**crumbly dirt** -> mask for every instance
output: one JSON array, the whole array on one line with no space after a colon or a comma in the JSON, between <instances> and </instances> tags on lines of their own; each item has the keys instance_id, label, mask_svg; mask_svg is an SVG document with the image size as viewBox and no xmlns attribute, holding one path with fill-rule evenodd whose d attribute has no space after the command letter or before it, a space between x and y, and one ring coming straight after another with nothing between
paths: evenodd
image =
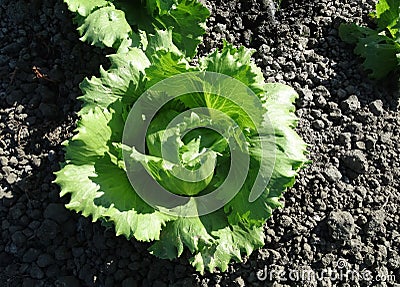
<instances>
[{"instance_id":1,"label":"crumbly dirt","mask_svg":"<svg viewBox=\"0 0 400 287\"><path fill-rule=\"evenodd\" d=\"M265 226L266 244L241 263L232 263L227 271L200 276L187 262L187 254L175 261L159 260L147 252L149 244L114 236L113 231L64 208L67 198L59 198L59 187L51 183L63 157L62 142L70 137L75 126L80 103L76 98L80 95L79 84L84 77L98 74L100 64L107 65L106 51L81 43L70 14L61 0L0 1L0 233L0 286L296 286L400 286L400 140L399 89L395 74L380 83L369 80L361 65L362 61L353 54L351 46L342 42L338 36L338 24L351 21L374 27L367 15L374 9L375 1L347 0L296 1L284 0L279 10L268 0L225 1L218 0L205 2L212 14L208 22L207 34L198 54L203 55L222 45L222 39L255 49L254 60L261 67L268 82L281 82L291 86L301 95L296 104L299 118L298 132L309 145L311 164L301 171L296 183L285 195L285 209L276 210ZM332 270L332 274L319 278L324 270Z\"/></svg>"}]
</instances>

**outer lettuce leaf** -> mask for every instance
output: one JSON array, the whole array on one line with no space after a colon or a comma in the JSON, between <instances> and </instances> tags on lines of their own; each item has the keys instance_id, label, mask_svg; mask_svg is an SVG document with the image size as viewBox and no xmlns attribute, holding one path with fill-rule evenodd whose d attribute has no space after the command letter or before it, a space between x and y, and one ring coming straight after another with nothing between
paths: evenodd
<instances>
[{"instance_id":1,"label":"outer lettuce leaf","mask_svg":"<svg viewBox=\"0 0 400 287\"><path fill-rule=\"evenodd\" d=\"M250 143L251 167L249 171L249 175L243 187L233 200L225 206L225 212L230 215L228 217L230 223L235 224L246 214L248 221L257 225L263 224L267 218L271 215L272 209L283 206L279 201L285 190L293 185L297 171L307 160L304 153L307 146L294 130L297 124L297 119L294 113L294 102L298 95L293 89L281 84L265 84L266 98L264 105L266 112L265 116L268 118L273 127L264 129L262 133L251 137L249 141ZM263 174L272 176L264 179L269 181L265 191L253 202L249 205L249 198L252 202L251 190L258 172L261 164L265 165Z\"/></svg>"},{"instance_id":2,"label":"outer lettuce leaf","mask_svg":"<svg viewBox=\"0 0 400 287\"><path fill-rule=\"evenodd\" d=\"M66 152L65 159L68 163L79 165L94 163L108 151L107 143L111 137L112 131L108 124L112 117L112 113L107 110L102 109L98 107L88 110L86 114L82 114L81 118L77 125L76 134L69 141L64 143Z\"/></svg>"},{"instance_id":3,"label":"outer lettuce leaf","mask_svg":"<svg viewBox=\"0 0 400 287\"><path fill-rule=\"evenodd\" d=\"M179 257L182 253L186 245L192 253L198 251L206 245L211 244L214 239L210 235L199 217L192 218L178 218L177 220L169 222L163 230L161 234L160 240L151 246L149 251L161 258L168 259L173 259Z\"/></svg>"},{"instance_id":4,"label":"outer lettuce leaf","mask_svg":"<svg viewBox=\"0 0 400 287\"><path fill-rule=\"evenodd\" d=\"M140 84L144 75L144 70L150 66L150 62L144 52L137 48L131 48L128 52L115 54L109 56L111 63L111 67L106 72L101 66L100 70L101 78L93 77L90 79L87 78L79 85L84 95L79 98L83 101L84 106L80 113L82 114L96 106L102 108L106 108L115 101L129 94L131 97L138 96L142 93L142 88Z\"/></svg>"},{"instance_id":5,"label":"outer lettuce leaf","mask_svg":"<svg viewBox=\"0 0 400 287\"><path fill-rule=\"evenodd\" d=\"M214 238L213 244L206 246L194 255L190 260L193 266L202 273L206 269L212 272L217 268L222 271L226 271L229 263L233 260L237 262L242 261L242 254L250 255L254 249L259 248L263 246L265 237L263 228L252 225L248 223L245 216L243 216L239 224L231 224L225 221L222 216L222 212L217 212L206 216L202 220L202 221Z\"/></svg>"},{"instance_id":6,"label":"outer lettuce leaf","mask_svg":"<svg viewBox=\"0 0 400 287\"><path fill-rule=\"evenodd\" d=\"M130 1L124 0L122 1L114 1L114 4L120 9L126 12L128 21L132 27L136 27L140 30L144 30L148 33L153 33L155 29L166 30L173 26L173 42L186 56L193 57L196 53L198 44L202 41L202 36L205 32L205 22L211 13L197 0L169 0L165 1L153 0L145 0L145 6Z\"/></svg>"},{"instance_id":7,"label":"outer lettuce leaf","mask_svg":"<svg viewBox=\"0 0 400 287\"><path fill-rule=\"evenodd\" d=\"M134 191L126 175L125 171L117 165L116 156L111 153L112 151L110 140L114 138L112 134L122 135L123 126L114 124L120 121L112 118L121 116L110 111L96 108L81 116L82 117L78 124L77 135L66 146L66 163L58 173L55 182L61 186L61 196L71 193L71 199L67 207L81 213L85 216L91 215L94 221L101 219L114 222L117 235L123 234L128 238L134 236L137 240L148 241L158 239L162 226L173 217L155 210L146 204ZM101 134L102 130L107 132Z\"/></svg>"},{"instance_id":8,"label":"outer lettuce leaf","mask_svg":"<svg viewBox=\"0 0 400 287\"><path fill-rule=\"evenodd\" d=\"M202 41L202 36L205 32L205 22L211 13L201 3L196 0L170 0L166 1L154 0L137 1L119 0L99 0L93 1L81 0L65 0L70 10L79 14L75 19L79 26L78 31L80 32L82 41L87 41L94 45L112 47L120 51L126 51L127 46L138 47L142 45L141 30L148 34L152 34L159 29L166 30L173 28L172 36L174 44L182 51L185 56L192 57L196 54L198 44Z\"/></svg>"},{"instance_id":9,"label":"outer lettuce leaf","mask_svg":"<svg viewBox=\"0 0 400 287\"><path fill-rule=\"evenodd\" d=\"M106 6L109 2L105 0L64 0L65 4L66 2L70 11L75 12L84 17L88 16L95 8L102 7Z\"/></svg>"},{"instance_id":10,"label":"outer lettuce leaf","mask_svg":"<svg viewBox=\"0 0 400 287\"><path fill-rule=\"evenodd\" d=\"M187 65L188 65L182 54L172 42L172 30L162 31L158 30L154 35L148 35L146 39L146 45L143 52L140 48L128 48L126 52L121 52L108 56L112 65L107 71L100 67L100 78L92 77L91 79L85 78L80 85L83 95L79 99L83 101L83 107L79 114L83 114L94 107L106 108L112 103L123 98L125 102L132 103L136 98L142 94L145 88L145 83L144 78L146 69L150 67L150 62L161 61L167 61L162 59L162 55L171 52L185 64L179 72L184 72ZM172 61L171 63L159 63L164 67L172 67L168 65L176 63Z\"/></svg>"},{"instance_id":11,"label":"outer lettuce leaf","mask_svg":"<svg viewBox=\"0 0 400 287\"><path fill-rule=\"evenodd\" d=\"M91 45L104 46L118 48L122 42L128 39L132 30L125 18L125 14L123 11L115 9L114 5L110 5L96 10L89 14L86 18L78 20L80 23L78 30L83 37L79 38L83 41L88 41Z\"/></svg>"}]
</instances>

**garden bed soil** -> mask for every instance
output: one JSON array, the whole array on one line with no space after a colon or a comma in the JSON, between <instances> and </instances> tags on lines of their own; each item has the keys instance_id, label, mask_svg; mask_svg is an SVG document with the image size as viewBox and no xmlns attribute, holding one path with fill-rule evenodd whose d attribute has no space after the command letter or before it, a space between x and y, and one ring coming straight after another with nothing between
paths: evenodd
<instances>
[{"instance_id":1,"label":"garden bed soil","mask_svg":"<svg viewBox=\"0 0 400 287\"><path fill-rule=\"evenodd\" d=\"M106 54L110 52L80 42L71 14L61 0L2 1L0 5L0 203L0 286L313 286L399 286L400 278L400 210L400 117L398 108L399 92L395 76L379 82L370 81L361 65L361 60L352 53L353 47L342 42L338 35L338 24L349 21L373 26L367 14L374 9L375 1L322 0L318 1L283 1L281 9L276 11L269 0L228 1L211 1L204 2L211 11L207 32L198 54L203 55L222 45L222 39L255 49L254 60L261 68L267 82L281 82L291 86L301 95L296 104L299 121L297 131L309 145L311 164L301 171L295 185L285 193L285 208L275 211L265 228L266 244L241 263L232 263L227 272L199 275L187 262L187 254L174 261L158 259L147 252L149 244L114 236L114 231L64 208L68 198L59 198L59 187L52 182L64 155L61 143L73 135L80 103L76 98L80 95L79 84L86 76L98 75L100 65L108 65ZM356 272L369 271L375 280L369 281L361 276L327 276L323 279L289 277L290 272L313 271L317 275L328 268L338 273L341 269ZM268 274L266 281L262 276L265 270Z\"/></svg>"}]
</instances>

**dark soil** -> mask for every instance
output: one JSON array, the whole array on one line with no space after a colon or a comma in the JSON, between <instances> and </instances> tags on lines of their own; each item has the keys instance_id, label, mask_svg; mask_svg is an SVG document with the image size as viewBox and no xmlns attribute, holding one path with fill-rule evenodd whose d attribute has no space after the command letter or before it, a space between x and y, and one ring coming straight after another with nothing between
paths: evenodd
<instances>
[{"instance_id":1,"label":"dark soil","mask_svg":"<svg viewBox=\"0 0 400 287\"><path fill-rule=\"evenodd\" d=\"M348 21L372 25L367 16L376 2L357 0L283 1L281 9L276 12L269 0L223 1L218 0L205 2L213 14L208 22L209 31L200 50L201 55L221 46L222 39L256 49L254 59L262 69L268 82L283 82L295 88L301 97L297 102L297 114L300 118L298 131L309 145L311 164L301 171L296 184L285 195L286 207L275 212L265 227L267 238L265 247L255 252L241 264L233 263L227 272L199 275L187 262L185 256L172 262L155 258L146 251L147 244L115 236L113 231L64 208L67 198L59 198L59 188L51 182L63 156L61 143L72 136L80 104L76 98L80 95L79 84L84 77L98 74L100 64L107 64L106 51L81 43L70 14L61 0L0 1L0 216L1 220L0 255L0 286L286 286L400 286L400 228L400 117L398 109L399 94L395 77L379 82L370 81L361 67L361 60L352 53L352 47L342 42L338 36L338 24ZM371 272L371 277L347 276L316 278L289 276L291 271L312 271L317 273L329 269L335 271ZM265 270L268 276L262 281Z\"/></svg>"}]
</instances>

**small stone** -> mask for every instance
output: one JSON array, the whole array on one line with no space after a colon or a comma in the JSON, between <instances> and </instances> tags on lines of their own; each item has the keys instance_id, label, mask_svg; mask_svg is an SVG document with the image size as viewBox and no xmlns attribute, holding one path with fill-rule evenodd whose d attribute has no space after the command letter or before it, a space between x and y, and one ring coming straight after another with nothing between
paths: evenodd
<instances>
[{"instance_id":1,"label":"small stone","mask_svg":"<svg viewBox=\"0 0 400 287\"><path fill-rule=\"evenodd\" d=\"M312 125L315 129L320 130L324 128L325 127L325 123L321 120L317 120L313 122Z\"/></svg>"},{"instance_id":2,"label":"small stone","mask_svg":"<svg viewBox=\"0 0 400 287\"><path fill-rule=\"evenodd\" d=\"M63 204L55 203L50 203L46 208L44 212L44 216L45 218L53 220L60 224L61 224L67 221L70 215L70 214Z\"/></svg>"},{"instance_id":3,"label":"small stone","mask_svg":"<svg viewBox=\"0 0 400 287\"><path fill-rule=\"evenodd\" d=\"M345 154L343 158L343 162L346 167L355 172L359 174L365 173L368 169L368 162L365 156L361 150L352 150Z\"/></svg>"},{"instance_id":4,"label":"small stone","mask_svg":"<svg viewBox=\"0 0 400 287\"><path fill-rule=\"evenodd\" d=\"M78 279L73 276L61 276L63 277L59 277L56 282L60 285L56 285L58 286L73 287L79 287L81 286Z\"/></svg>"},{"instance_id":5,"label":"small stone","mask_svg":"<svg viewBox=\"0 0 400 287\"><path fill-rule=\"evenodd\" d=\"M133 277L129 277L125 279L122 282L122 287L136 287L138 286L137 279L136 281Z\"/></svg>"},{"instance_id":6,"label":"small stone","mask_svg":"<svg viewBox=\"0 0 400 287\"><path fill-rule=\"evenodd\" d=\"M4 156L1 156L0 159L0 165L4 167L8 165L8 158Z\"/></svg>"},{"instance_id":7,"label":"small stone","mask_svg":"<svg viewBox=\"0 0 400 287\"><path fill-rule=\"evenodd\" d=\"M235 286L243 287L246 286L244 281L243 278L239 277L237 277L234 281Z\"/></svg>"},{"instance_id":8,"label":"small stone","mask_svg":"<svg viewBox=\"0 0 400 287\"><path fill-rule=\"evenodd\" d=\"M299 106L301 107L305 107L309 105L313 100L313 95L312 91L307 88L305 88L300 90L300 93L302 97L300 97L299 102Z\"/></svg>"},{"instance_id":9,"label":"small stone","mask_svg":"<svg viewBox=\"0 0 400 287\"><path fill-rule=\"evenodd\" d=\"M386 233L385 220L387 216L384 210L377 210L379 211L374 211L369 220L366 227L366 232L368 236L372 237L376 237Z\"/></svg>"},{"instance_id":10,"label":"small stone","mask_svg":"<svg viewBox=\"0 0 400 287\"><path fill-rule=\"evenodd\" d=\"M14 243L15 243L17 247L22 246L26 243L26 237L22 231L16 231L16 232L12 234L11 238Z\"/></svg>"},{"instance_id":11,"label":"small stone","mask_svg":"<svg viewBox=\"0 0 400 287\"><path fill-rule=\"evenodd\" d=\"M342 176L342 175L338 169L335 166L331 165L327 167L324 172L325 174L326 179L331 182L335 182L340 180Z\"/></svg>"},{"instance_id":12,"label":"small stone","mask_svg":"<svg viewBox=\"0 0 400 287\"><path fill-rule=\"evenodd\" d=\"M222 33L221 34L225 31L226 31L226 26L225 24L217 23L215 27L214 26L214 30L218 33Z\"/></svg>"},{"instance_id":13,"label":"small stone","mask_svg":"<svg viewBox=\"0 0 400 287\"><path fill-rule=\"evenodd\" d=\"M69 259L71 257L70 254L70 253L65 246L60 246L59 248L55 250L55 259L59 261L63 261Z\"/></svg>"},{"instance_id":14,"label":"small stone","mask_svg":"<svg viewBox=\"0 0 400 287\"><path fill-rule=\"evenodd\" d=\"M81 247L74 247L73 249L72 247L72 252L73 256L77 258L81 256L84 252L84 249Z\"/></svg>"},{"instance_id":15,"label":"small stone","mask_svg":"<svg viewBox=\"0 0 400 287\"><path fill-rule=\"evenodd\" d=\"M164 282L160 280L155 280L152 285L152 287L167 287L168 285ZM182 285L185 286L189 286L187 285Z\"/></svg>"},{"instance_id":16,"label":"small stone","mask_svg":"<svg viewBox=\"0 0 400 287\"><path fill-rule=\"evenodd\" d=\"M32 268L31 266L30 274L32 278L37 279L42 279L44 277L44 273L43 272L37 265L33 264Z\"/></svg>"},{"instance_id":17,"label":"small stone","mask_svg":"<svg viewBox=\"0 0 400 287\"><path fill-rule=\"evenodd\" d=\"M7 166L3 166L5 167L2 167L2 170L7 177L12 171L13 170L9 167Z\"/></svg>"},{"instance_id":18,"label":"small stone","mask_svg":"<svg viewBox=\"0 0 400 287\"><path fill-rule=\"evenodd\" d=\"M42 103L39 105L39 109L44 117L50 119L57 119L58 117L59 111L57 106L53 104Z\"/></svg>"},{"instance_id":19,"label":"small stone","mask_svg":"<svg viewBox=\"0 0 400 287\"><path fill-rule=\"evenodd\" d=\"M339 109L332 109L329 114L329 117L333 120L337 120L341 119L342 115L341 110Z\"/></svg>"},{"instance_id":20,"label":"small stone","mask_svg":"<svg viewBox=\"0 0 400 287\"><path fill-rule=\"evenodd\" d=\"M11 264L13 260L13 256L5 252L0 252L0 267L5 267L10 265L8 264Z\"/></svg>"},{"instance_id":21,"label":"small stone","mask_svg":"<svg viewBox=\"0 0 400 287\"><path fill-rule=\"evenodd\" d=\"M14 156L12 156L9 161L10 165L13 166L17 166L18 165L18 161L16 157Z\"/></svg>"},{"instance_id":22,"label":"small stone","mask_svg":"<svg viewBox=\"0 0 400 287\"><path fill-rule=\"evenodd\" d=\"M361 150L365 150L366 146L364 142L360 141L357 141L355 144L356 148L357 148Z\"/></svg>"},{"instance_id":23,"label":"small stone","mask_svg":"<svg viewBox=\"0 0 400 287\"><path fill-rule=\"evenodd\" d=\"M34 156L33 158L32 156L32 164L36 167L40 167L41 163L41 159L38 157Z\"/></svg>"},{"instance_id":24,"label":"small stone","mask_svg":"<svg viewBox=\"0 0 400 287\"><path fill-rule=\"evenodd\" d=\"M360 103L356 95L351 95L349 98L342 102L341 103L341 107L344 113L350 113L350 112L358 110L360 107Z\"/></svg>"},{"instance_id":25,"label":"small stone","mask_svg":"<svg viewBox=\"0 0 400 287\"><path fill-rule=\"evenodd\" d=\"M286 215L282 215L279 222L280 222L280 224L284 227L290 227L293 221L290 217Z\"/></svg>"},{"instance_id":26,"label":"small stone","mask_svg":"<svg viewBox=\"0 0 400 287\"><path fill-rule=\"evenodd\" d=\"M52 257L48 254L40 254L36 262L39 267L43 268L52 265L54 261Z\"/></svg>"},{"instance_id":27,"label":"small stone","mask_svg":"<svg viewBox=\"0 0 400 287\"><path fill-rule=\"evenodd\" d=\"M383 106L383 102L380 100L374 100L369 106L370 109L372 113L378 116L382 114L384 111Z\"/></svg>"},{"instance_id":28,"label":"small stone","mask_svg":"<svg viewBox=\"0 0 400 287\"><path fill-rule=\"evenodd\" d=\"M15 183L17 181L18 177L16 174L12 173L10 173L6 178L6 180L10 185Z\"/></svg>"},{"instance_id":29,"label":"small stone","mask_svg":"<svg viewBox=\"0 0 400 287\"><path fill-rule=\"evenodd\" d=\"M54 239L56 236L58 231L58 227L56 223L55 222L51 220L45 219L38 229L37 232L37 236L38 236L40 240L44 240L45 241Z\"/></svg>"},{"instance_id":30,"label":"small stone","mask_svg":"<svg viewBox=\"0 0 400 287\"><path fill-rule=\"evenodd\" d=\"M40 251L36 249L30 247L24 255L23 254L22 261L26 263L31 263L35 261L38 257L40 253Z\"/></svg>"},{"instance_id":31,"label":"small stone","mask_svg":"<svg viewBox=\"0 0 400 287\"><path fill-rule=\"evenodd\" d=\"M368 221L368 220L364 215L360 215L357 220L357 225L362 226L364 226Z\"/></svg>"},{"instance_id":32,"label":"small stone","mask_svg":"<svg viewBox=\"0 0 400 287\"><path fill-rule=\"evenodd\" d=\"M332 253L329 253L325 255L321 258L321 262L324 267L327 267L328 266L333 262L335 257Z\"/></svg>"},{"instance_id":33,"label":"small stone","mask_svg":"<svg viewBox=\"0 0 400 287\"><path fill-rule=\"evenodd\" d=\"M339 134L339 143L344 144L342 145L347 145L351 144L351 134L352 133L346 132Z\"/></svg>"},{"instance_id":34,"label":"small stone","mask_svg":"<svg viewBox=\"0 0 400 287\"><path fill-rule=\"evenodd\" d=\"M371 254L367 254L365 258L365 262L367 266L372 266L375 262L375 257Z\"/></svg>"},{"instance_id":35,"label":"small stone","mask_svg":"<svg viewBox=\"0 0 400 287\"><path fill-rule=\"evenodd\" d=\"M321 95L319 95L318 97L317 95L316 102L317 106L320 107L325 107L327 104L327 102L325 98Z\"/></svg>"},{"instance_id":36,"label":"small stone","mask_svg":"<svg viewBox=\"0 0 400 287\"><path fill-rule=\"evenodd\" d=\"M339 240L347 240L351 238L353 234L355 229L355 225L353 216L348 212L339 211L335 211L330 213L328 220L328 225L330 228L331 234L334 239Z\"/></svg>"}]
</instances>

